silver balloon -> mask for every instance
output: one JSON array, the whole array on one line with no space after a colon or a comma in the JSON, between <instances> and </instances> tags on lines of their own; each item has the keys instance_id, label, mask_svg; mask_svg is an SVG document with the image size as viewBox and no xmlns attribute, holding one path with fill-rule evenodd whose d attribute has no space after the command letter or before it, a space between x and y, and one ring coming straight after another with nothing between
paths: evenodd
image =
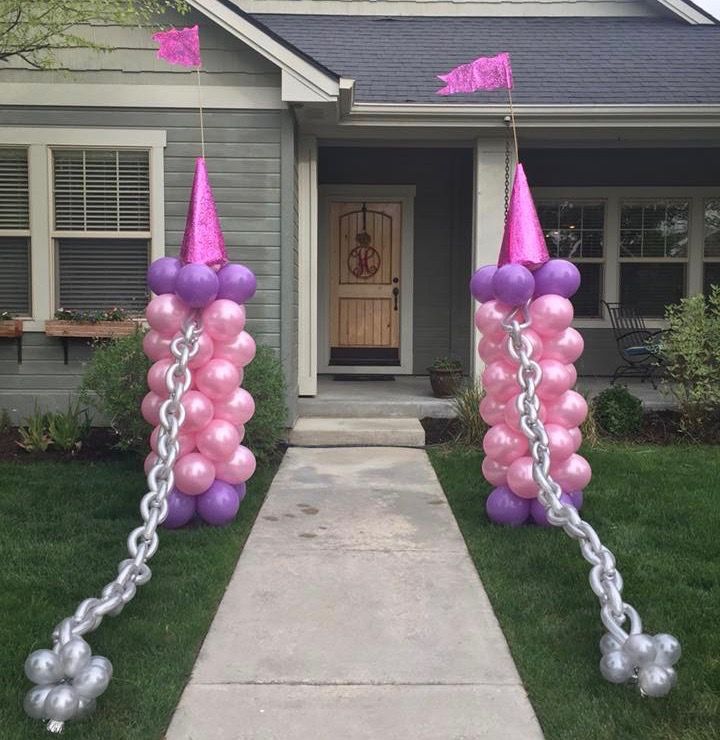
<instances>
[{"instance_id":1,"label":"silver balloon","mask_svg":"<svg viewBox=\"0 0 720 740\"><path fill-rule=\"evenodd\" d=\"M656 649L655 663L661 666L668 667L674 665L680 659L682 650L680 643L673 635L662 633L657 635L653 638Z\"/></svg>"},{"instance_id":2,"label":"silver balloon","mask_svg":"<svg viewBox=\"0 0 720 740\"><path fill-rule=\"evenodd\" d=\"M663 666L665 670L668 674L670 678L671 683L671 687L675 687L677 683L677 674L676 670L672 667L668 666Z\"/></svg>"},{"instance_id":3,"label":"silver balloon","mask_svg":"<svg viewBox=\"0 0 720 740\"><path fill-rule=\"evenodd\" d=\"M62 646L60 653L63 669L66 676L71 678L77 675L89 662L92 654L89 644L83 639L79 637L74 637Z\"/></svg>"},{"instance_id":4,"label":"silver balloon","mask_svg":"<svg viewBox=\"0 0 720 740\"><path fill-rule=\"evenodd\" d=\"M619 650L622 648L622 644L613 636L609 633L605 633L602 637L599 644L601 653L604 655L610 652Z\"/></svg>"},{"instance_id":5,"label":"silver balloon","mask_svg":"<svg viewBox=\"0 0 720 740\"><path fill-rule=\"evenodd\" d=\"M82 719L88 716L94 712L96 708L96 701L94 698L90 699L87 699L81 696L80 695L79 700L78 709L74 719Z\"/></svg>"},{"instance_id":6,"label":"silver balloon","mask_svg":"<svg viewBox=\"0 0 720 740\"><path fill-rule=\"evenodd\" d=\"M42 719L46 717L44 706L47 696L54 687L53 685L44 685L40 686L35 686L28 691L24 698L23 705L25 711L28 716L33 719Z\"/></svg>"},{"instance_id":7,"label":"silver balloon","mask_svg":"<svg viewBox=\"0 0 720 740\"><path fill-rule=\"evenodd\" d=\"M103 668L107 672L110 679L112 679L113 673L113 667L111 661L107 658L103 656L96 655L91 658L90 663L92 665L97 665Z\"/></svg>"},{"instance_id":8,"label":"silver balloon","mask_svg":"<svg viewBox=\"0 0 720 740\"><path fill-rule=\"evenodd\" d=\"M640 669L638 676L638 684L642 693L647 696L652 697L661 697L667 695L673 687L673 680L667 669L658 665L649 665Z\"/></svg>"},{"instance_id":9,"label":"silver balloon","mask_svg":"<svg viewBox=\"0 0 720 740\"><path fill-rule=\"evenodd\" d=\"M103 666L89 664L81 671L76 676L73 681L73 685L79 696L89 699L99 697L107 688L110 680L110 676Z\"/></svg>"},{"instance_id":10,"label":"silver balloon","mask_svg":"<svg viewBox=\"0 0 720 740\"><path fill-rule=\"evenodd\" d=\"M628 681L633 674L634 666L631 660L627 654L620 650L616 650L608 653L603 656L600 662L600 671L604 678L612 683L620 684Z\"/></svg>"},{"instance_id":11,"label":"silver balloon","mask_svg":"<svg viewBox=\"0 0 720 740\"><path fill-rule=\"evenodd\" d=\"M44 716L51 720L63 722L73 718L77 712L79 704L79 696L70 684L61 684L51 689L46 698L44 705Z\"/></svg>"},{"instance_id":12,"label":"silver balloon","mask_svg":"<svg viewBox=\"0 0 720 740\"><path fill-rule=\"evenodd\" d=\"M31 653L26 660L24 668L27 678L32 682L36 684L44 685L56 683L62 679L64 674L61 660L58 654L48 649L40 649Z\"/></svg>"},{"instance_id":13,"label":"silver balloon","mask_svg":"<svg viewBox=\"0 0 720 740\"><path fill-rule=\"evenodd\" d=\"M657 650L653 638L646 634L634 634L629 636L623 646L623 650L632 660L634 665L642 667L652 664L655 658Z\"/></svg>"}]
</instances>

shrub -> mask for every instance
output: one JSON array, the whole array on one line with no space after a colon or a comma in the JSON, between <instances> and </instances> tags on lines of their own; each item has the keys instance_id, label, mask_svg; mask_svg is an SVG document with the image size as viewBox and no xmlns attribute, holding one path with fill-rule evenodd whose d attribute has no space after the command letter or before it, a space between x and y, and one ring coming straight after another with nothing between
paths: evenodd
<instances>
[{"instance_id":1,"label":"shrub","mask_svg":"<svg viewBox=\"0 0 720 740\"><path fill-rule=\"evenodd\" d=\"M85 373L81 387L81 398L102 413L108 420L118 439L116 447L146 453L149 428L139 412L141 402L147 391L146 375L151 363L142 350L142 331L137 331L132 335L97 344Z\"/></svg>"},{"instance_id":2,"label":"shrub","mask_svg":"<svg viewBox=\"0 0 720 740\"><path fill-rule=\"evenodd\" d=\"M252 450L259 462L264 462L273 457L284 434L286 425L287 409L285 401L285 381L281 364L273 350L265 345L258 345L256 355L252 363L245 368L243 385L255 400L256 412L246 426L246 445Z\"/></svg>"},{"instance_id":3,"label":"shrub","mask_svg":"<svg viewBox=\"0 0 720 740\"><path fill-rule=\"evenodd\" d=\"M681 432L696 438L710 438L720 418L720 286L712 286L709 296L697 295L681 300L679 304L666 307L666 318L670 328L663 334L661 351L665 360L667 386L677 399L681 416Z\"/></svg>"},{"instance_id":4,"label":"shrub","mask_svg":"<svg viewBox=\"0 0 720 740\"><path fill-rule=\"evenodd\" d=\"M608 435L621 438L637 436L641 430L643 414L642 402L624 386L614 385L605 389L592 400L592 411L596 423Z\"/></svg>"},{"instance_id":5,"label":"shrub","mask_svg":"<svg viewBox=\"0 0 720 740\"><path fill-rule=\"evenodd\" d=\"M28 452L46 452L52 441L48 431L48 427L49 417L47 413L40 412L36 405L34 414L25 419L24 423L19 426L18 431L20 439L17 444Z\"/></svg>"},{"instance_id":6,"label":"shrub","mask_svg":"<svg viewBox=\"0 0 720 740\"><path fill-rule=\"evenodd\" d=\"M477 382L470 381L457 392L453 400L453 410L456 416L456 429L455 442L463 446L481 449L483 437L488 428L479 413L479 405L485 393Z\"/></svg>"},{"instance_id":7,"label":"shrub","mask_svg":"<svg viewBox=\"0 0 720 740\"><path fill-rule=\"evenodd\" d=\"M584 393L588 408L588 413L585 419L580 426L583 442L592 447L597 447L601 445L601 433L594 404L588 399L588 395Z\"/></svg>"},{"instance_id":8,"label":"shrub","mask_svg":"<svg viewBox=\"0 0 720 740\"><path fill-rule=\"evenodd\" d=\"M75 406L70 405L66 412L51 413L47 415L48 431L52 444L59 449L67 452L74 453L80 450L83 442L89 434L91 429L91 420L87 409L81 409L78 402Z\"/></svg>"}]
</instances>

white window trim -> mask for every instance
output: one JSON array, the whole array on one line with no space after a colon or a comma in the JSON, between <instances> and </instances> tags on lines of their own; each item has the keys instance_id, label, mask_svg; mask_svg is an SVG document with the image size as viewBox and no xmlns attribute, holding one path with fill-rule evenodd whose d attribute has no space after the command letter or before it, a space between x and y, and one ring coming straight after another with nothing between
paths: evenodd
<instances>
[{"instance_id":1,"label":"white window trim","mask_svg":"<svg viewBox=\"0 0 720 740\"><path fill-rule=\"evenodd\" d=\"M548 199L603 199L606 204L605 263L603 292L602 299L610 303L619 301L620 263L625 262L671 262L687 264L687 296L702 292L703 282L703 265L706 260L704 256L704 204L707 199L720 198L720 188L702 187L546 187L532 188L535 200ZM620 258L620 202L626 200L664 200L688 200L690 204L690 214L688 232L688 259L672 258L642 259ZM577 319L573 324L578 328L611 328L609 317L601 319ZM649 328L664 328L665 320L648 318L645 322Z\"/></svg>"},{"instance_id":2,"label":"white window trim","mask_svg":"<svg viewBox=\"0 0 720 740\"><path fill-rule=\"evenodd\" d=\"M32 315L24 318L24 332L44 332L44 321L53 318L56 300L52 189L52 148L66 146L88 148L140 148L149 150L150 166L150 259L154 260L165 254L164 195L164 148L166 144L166 130L32 127L0 127L0 146L28 148L31 269L31 297Z\"/></svg>"}]
</instances>

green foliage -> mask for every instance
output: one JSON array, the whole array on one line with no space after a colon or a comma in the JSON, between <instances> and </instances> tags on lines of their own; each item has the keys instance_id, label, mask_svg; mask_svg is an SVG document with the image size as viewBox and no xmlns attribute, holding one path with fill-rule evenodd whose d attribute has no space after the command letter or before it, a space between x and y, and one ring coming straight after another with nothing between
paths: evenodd
<instances>
[{"instance_id":1,"label":"green foliage","mask_svg":"<svg viewBox=\"0 0 720 740\"><path fill-rule=\"evenodd\" d=\"M62 49L86 48L101 51L110 48L96 40L93 25L135 25L148 22L169 9L185 12L189 9L185 0L36 0L0 0L0 62L17 56L31 66L42 69L58 67L57 52Z\"/></svg>"},{"instance_id":2,"label":"green foliage","mask_svg":"<svg viewBox=\"0 0 720 740\"><path fill-rule=\"evenodd\" d=\"M81 409L78 402L74 406L70 405L67 411L48 414L48 432L53 445L62 451L74 453L80 450L83 442L89 435L91 428L91 420L87 409Z\"/></svg>"},{"instance_id":3,"label":"green foliage","mask_svg":"<svg viewBox=\"0 0 720 740\"><path fill-rule=\"evenodd\" d=\"M720 286L712 286L709 296L697 295L681 300L679 304L666 307L666 316L670 328L663 334L661 351L666 363L667 387L676 396L682 417L681 428L684 433L694 438L711 437L720 419Z\"/></svg>"},{"instance_id":4,"label":"green foliage","mask_svg":"<svg viewBox=\"0 0 720 740\"><path fill-rule=\"evenodd\" d=\"M110 308L97 311L79 311L71 309L60 308L55 311L54 317L58 320L79 322L80 323L97 323L103 321L124 321L131 318L131 314L127 309L120 307L114 306Z\"/></svg>"},{"instance_id":5,"label":"green foliage","mask_svg":"<svg viewBox=\"0 0 720 740\"><path fill-rule=\"evenodd\" d=\"M52 441L48 430L49 414L40 411L36 406L33 414L26 419L22 425L18 428L18 433L21 439L16 443L28 452L46 452Z\"/></svg>"},{"instance_id":6,"label":"green foliage","mask_svg":"<svg viewBox=\"0 0 720 740\"><path fill-rule=\"evenodd\" d=\"M481 449L483 437L488 428L479 413L479 405L485 393L477 382L469 382L458 391L453 400L453 409L457 426L455 442L462 446Z\"/></svg>"},{"instance_id":7,"label":"green foliage","mask_svg":"<svg viewBox=\"0 0 720 740\"><path fill-rule=\"evenodd\" d=\"M593 399L591 406L595 421L601 430L614 438L628 438L637 436L641 429L643 417L642 402L628 390L626 386L614 385L605 389Z\"/></svg>"},{"instance_id":8,"label":"green foliage","mask_svg":"<svg viewBox=\"0 0 720 740\"><path fill-rule=\"evenodd\" d=\"M253 417L246 426L246 445L252 450L259 462L266 462L276 455L279 443L283 437L286 425L287 409L285 402L285 381L281 364L273 350L267 346L259 345L254 360L245 368L243 385L254 398L256 410Z\"/></svg>"},{"instance_id":9,"label":"green foliage","mask_svg":"<svg viewBox=\"0 0 720 740\"><path fill-rule=\"evenodd\" d=\"M601 444L601 431L598 422L595 407L589 400L587 394L584 394L588 407L588 413L584 421L580 426L580 429L584 443L595 448Z\"/></svg>"},{"instance_id":10,"label":"green foliage","mask_svg":"<svg viewBox=\"0 0 720 740\"><path fill-rule=\"evenodd\" d=\"M107 419L118 436L117 448L146 452L149 427L140 414L140 403L147 392L146 375L151 363L142 350L143 332L137 331L132 335L97 344L85 373L81 387L81 398L102 413Z\"/></svg>"},{"instance_id":11,"label":"green foliage","mask_svg":"<svg viewBox=\"0 0 720 740\"><path fill-rule=\"evenodd\" d=\"M13 313L6 311L0 311L0 321L4 321L13 320L15 317Z\"/></svg>"},{"instance_id":12,"label":"green foliage","mask_svg":"<svg viewBox=\"0 0 720 740\"><path fill-rule=\"evenodd\" d=\"M431 369L439 370L462 371L462 365L461 361L455 358L442 356L435 358L431 366Z\"/></svg>"},{"instance_id":13,"label":"green foliage","mask_svg":"<svg viewBox=\"0 0 720 740\"><path fill-rule=\"evenodd\" d=\"M12 423L10 415L7 409L3 408L0 412L0 434L6 434L10 432L12 428Z\"/></svg>"}]
</instances>

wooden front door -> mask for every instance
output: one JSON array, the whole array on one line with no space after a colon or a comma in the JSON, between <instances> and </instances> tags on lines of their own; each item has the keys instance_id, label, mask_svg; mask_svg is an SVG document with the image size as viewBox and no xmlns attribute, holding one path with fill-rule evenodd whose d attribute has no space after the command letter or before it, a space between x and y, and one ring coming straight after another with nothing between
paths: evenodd
<instances>
[{"instance_id":1,"label":"wooden front door","mask_svg":"<svg viewBox=\"0 0 720 740\"><path fill-rule=\"evenodd\" d=\"M332 202L329 209L330 233L330 365L399 365L401 307L400 303L402 207L399 202Z\"/></svg>"}]
</instances>

